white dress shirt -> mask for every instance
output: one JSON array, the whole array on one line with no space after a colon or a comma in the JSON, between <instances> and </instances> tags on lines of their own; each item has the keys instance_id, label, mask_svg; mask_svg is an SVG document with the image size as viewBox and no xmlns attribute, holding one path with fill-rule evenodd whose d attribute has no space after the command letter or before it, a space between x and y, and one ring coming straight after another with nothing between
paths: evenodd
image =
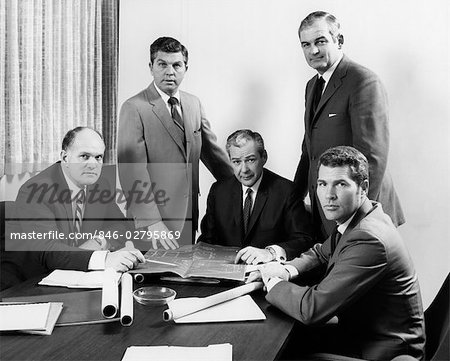
<instances>
[{"instance_id":1,"label":"white dress shirt","mask_svg":"<svg viewBox=\"0 0 450 361\"><path fill-rule=\"evenodd\" d=\"M178 112L181 117L182 117L182 111L181 107L180 94L178 89L175 94L171 96L168 95L161 90L160 90L156 84L154 84L157 91L159 93L163 100L168 110L169 114L171 114L171 106L168 101L172 97L176 98L178 100L178 104L176 106Z\"/></svg>"},{"instance_id":2,"label":"white dress shirt","mask_svg":"<svg viewBox=\"0 0 450 361\"><path fill-rule=\"evenodd\" d=\"M88 265L88 270L104 270L105 266L106 256L109 251L94 251L91 256ZM69 177L65 174L64 167L64 163L61 163L62 171L67 184L71 192L72 202L72 214L75 214L76 203L75 200L76 196L81 189L73 183ZM83 204L82 214L84 215L85 204ZM85 194L87 198L87 194L85 193ZM86 192L86 189L83 190Z\"/></svg>"},{"instance_id":3,"label":"white dress shirt","mask_svg":"<svg viewBox=\"0 0 450 361\"><path fill-rule=\"evenodd\" d=\"M325 90L328 83L335 70L342 59L343 58L343 54L341 52L340 56L334 64L325 72L321 75L322 74L318 74L318 76L323 78L325 82L324 85L322 92L322 95Z\"/></svg>"}]
</instances>

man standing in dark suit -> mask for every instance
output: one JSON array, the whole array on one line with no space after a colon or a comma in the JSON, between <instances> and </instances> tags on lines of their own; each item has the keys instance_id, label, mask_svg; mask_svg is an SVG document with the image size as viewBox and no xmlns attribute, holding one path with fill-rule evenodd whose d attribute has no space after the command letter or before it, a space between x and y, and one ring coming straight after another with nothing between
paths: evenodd
<instances>
[{"instance_id":1,"label":"man standing in dark suit","mask_svg":"<svg viewBox=\"0 0 450 361\"><path fill-rule=\"evenodd\" d=\"M342 49L344 38L340 30L340 24L334 16L326 12L318 11L310 14L302 21L299 30L300 41L307 63L319 73L307 83L305 101L305 133L302 145L302 153L294 181L302 200L309 191L315 230L318 240L323 240L332 230L333 224L327 220L318 204L316 196L317 164L319 156L327 149L334 146L345 145L353 146L362 152L369 160L371 185L369 192L369 198L380 202L396 226L403 224L405 220L391 177L387 170L387 163L389 147L388 104L385 90L378 77L371 71L352 61L344 55Z\"/></svg>"},{"instance_id":2,"label":"man standing in dark suit","mask_svg":"<svg viewBox=\"0 0 450 361\"><path fill-rule=\"evenodd\" d=\"M371 360L390 360L399 355L409 355L422 360L425 339L423 311L417 275L406 247L390 218L383 212L382 205L367 198L369 187L369 164L363 154L354 148L346 146L338 146L323 153L319 160L317 187L317 196L326 218L335 223L335 230L323 244L318 243L299 257L283 265L275 264L264 266L249 277L249 282L261 276L268 291L266 298L269 302L306 325L324 324L334 316L338 317L338 328L331 336L321 338L315 350L309 341L300 350L298 344L291 347L299 353L309 350L336 353ZM301 286L290 281L299 282L307 272L323 266L327 267L323 279L315 285ZM315 331L310 329L303 332L307 334Z\"/></svg>"},{"instance_id":3,"label":"man standing in dark suit","mask_svg":"<svg viewBox=\"0 0 450 361\"><path fill-rule=\"evenodd\" d=\"M234 172L235 177L214 183L208 196L207 210L201 224L201 235L198 241L227 246L234 246L243 247L236 256L236 262L242 261L248 264L254 264L276 260L282 260L291 259L309 248L312 244L310 220L302 202L293 192L293 183L263 167L267 160L267 154L262 137L259 133L245 129L236 131L228 137L226 147Z\"/></svg>"},{"instance_id":4,"label":"man standing in dark suit","mask_svg":"<svg viewBox=\"0 0 450 361\"><path fill-rule=\"evenodd\" d=\"M95 130L85 127L77 127L67 133L62 143L61 160L47 168L23 184L19 190L14 206L14 215L6 209L6 217L11 219L6 228L7 236L5 257L2 257L2 264L18 264L22 274L16 277L23 280L55 269L100 270L110 267L118 271L124 272L145 261L142 254L137 250L113 250L125 247L124 239L132 239L132 222L127 221L115 202L115 191L101 174L105 146L101 135Z\"/></svg>"},{"instance_id":5,"label":"man standing in dark suit","mask_svg":"<svg viewBox=\"0 0 450 361\"><path fill-rule=\"evenodd\" d=\"M153 248L157 248L158 241L166 249L179 247L179 242L192 244L195 240L198 218L199 172L199 158L218 180L232 176L232 172L224 152L217 144L217 139L211 128L199 99L193 95L179 90L180 85L188 68L188 51L179 41L169 37L160 37L150 46L150 70L154 79L149 87L126 101L121 107L118 140L119 173L121 185L127 197L127 211L134 219L137 228L146 230L151 237ZM152 194L147 201L138 201L138 194ZM182 236L179 240L175 235L179 235L182 230ZM158 200L158 194L166 195Z\"/></svg>"}]
</instances>

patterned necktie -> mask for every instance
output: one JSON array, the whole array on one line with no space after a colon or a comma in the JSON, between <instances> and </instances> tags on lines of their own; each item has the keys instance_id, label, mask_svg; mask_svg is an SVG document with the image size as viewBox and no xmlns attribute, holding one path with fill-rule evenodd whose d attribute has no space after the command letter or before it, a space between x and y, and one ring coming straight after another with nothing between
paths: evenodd
<instances>
[{"instance_id":1,"label":"patterned necktie","mask_svg":"<svg viewBox=\"0 0 450 361\"><path fill-rule=\"evenodd\" d=\"M75 210L74 221L75 231L77 234L81 233L82 227L83 211L83 207L85 200L85 194L84 190L80 190L80 192L76 195L75 200L75 205L76 203ZM77 240L73 240L73 246L78 247L78 242Z\"/></svg>"},{"instance_id":2,"label":"patterned necktie","mask_svg":"<svg viewBox=\"0 0 450 361\"><path fill-rule=\"evenodd\" d=\"M251 196L253 192L251 188L248 188L246 192L246 196L244 204L243 216L244 224L244 232L246 235L248 228L248 224L250 219L252 208L253 201Z\"/></svg>"},{"instance_id":3,"label":"patterned necktie","mask_svg":"<svg viewBox=\"0 0 450 361\"><path fill-rule=\"evenodd\" d=\"M324 88L325 80L324 81L323 77L319 77L315 84L313 95L312 114L312 116L314 116L316 112L318 104L319 104L322 94Z\"/></svg>"},{"instance_id":4,"label":"patterned necktie","mask_svg":"<svg viewBox=\"0 0 450 361\"><path fill-rule=\"evenodd\" d=\"M178 127L184 132L184 125L183 120L181 116L178 111L177 106L179 104L178 99L174 97L170 97L168 101L169 104L171 108L171 115L173 120Z\"/></svg>"}]
</instances>

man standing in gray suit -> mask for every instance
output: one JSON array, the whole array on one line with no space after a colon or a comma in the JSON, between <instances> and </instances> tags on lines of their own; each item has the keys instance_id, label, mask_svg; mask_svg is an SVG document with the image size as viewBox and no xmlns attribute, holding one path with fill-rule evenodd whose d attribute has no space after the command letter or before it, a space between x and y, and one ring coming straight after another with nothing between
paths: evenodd
<instances>
[{"instance_id":1,"label":"man standing in gray suit","mask_svg":"<svg viewBox=\"0 0 450 361\"><path fill-rule=\"evenodd\" d=\"M317 165L319 157L325 150L331 147L341 145L353 146L363 153L369 161L371 185L369 192L369 198L380 202L385 212L389 215L396 226L403 224L405 221L402 209L387 168L389 145L388 107L386 92L377 75L368 69L352 61L343 54L342 48L344 41L338 20L329 13L318 11L310 14L302 21L299 30L300 42L308 65L318 72L307 84L305 99L305 131L300 159L294 181L300 196L304 198L309 192L317 240L323 240L330 234L334 223L327 221L318 203L316 195Z\"/></svg>"},{"instance_id":2,"label":"man standing in gray suit","mask_svg":"<svg viewBox=\"0 0 450 361\"><path fill-rule=\"evenodd\" d=\"M199 99L193 95L179 90L180 85L188 68L188 51L178 40L168 37L160 37L150 46L150 70L154 80L148 87L125 102L121 107L118 140L118 153L120 182L126 196L128 214L134 218L136 228L144 231L138 235L152 241L153 248L157 248L158 241L166 249L179 247L179 243L190 244L194 241L198 218L199 172L199 158L219 181L233 175L226 154L217 144L217 139L211 128Z\"/></svg>"}]
</instances>

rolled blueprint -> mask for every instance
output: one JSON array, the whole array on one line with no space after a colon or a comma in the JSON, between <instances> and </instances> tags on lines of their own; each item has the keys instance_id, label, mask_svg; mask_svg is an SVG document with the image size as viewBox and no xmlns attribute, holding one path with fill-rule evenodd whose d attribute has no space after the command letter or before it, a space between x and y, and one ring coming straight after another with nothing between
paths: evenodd
<instances>
[{"instance_id":1,"label":"rolled blueprint","mask_svg":"<svg viewBox=\"0 0 450 361\"><path fill-rule=\"evenodd\" d=\"M133 288L133 280L132 276L128 273L123 273L121 280L121 292L120 321L123 326L131 326L133 319L134 314L133 313L133 294L132 296Z\"/></svg>"},{"instance_id":2,"label":"rolled blueprint","mask_svg":"<svg viewBox=\"0 0 450 361\"><path fill-rule=\"evenodd\" d=\"M140 273L136 273L135 275L134 273L134 279L136 282L137 283L142 283L144 280L144 275Z\"/></svg>"},{"instance_id":3,"label":"rolled blueprint","mask_svg":"<svg viewBox=\"0 0 450 361\"><path fill-rule=\"evenodd\" d=\"M263 288L263 282L253 282L216 294L207 297L195 299L195 302L190 302L179 304L168 303L169 308L163 312L163 317L164 321L170 321L199 311L218 304L228 301L249 293L255 290Z\"/></svg>"},{"instance_id":4,"label":"rolled blueprint","mask_svg":"<svg viewBox=\"0 0 450 361\"><path fill-rule=\"evenodd\" d=\"M107 268L104 272L103 286L102 291L102 313L105 318L113 318L117 314L118 308L119 293L118 288L118 276L116 271L111 268Z\"/></svg>"}]
</instances>

